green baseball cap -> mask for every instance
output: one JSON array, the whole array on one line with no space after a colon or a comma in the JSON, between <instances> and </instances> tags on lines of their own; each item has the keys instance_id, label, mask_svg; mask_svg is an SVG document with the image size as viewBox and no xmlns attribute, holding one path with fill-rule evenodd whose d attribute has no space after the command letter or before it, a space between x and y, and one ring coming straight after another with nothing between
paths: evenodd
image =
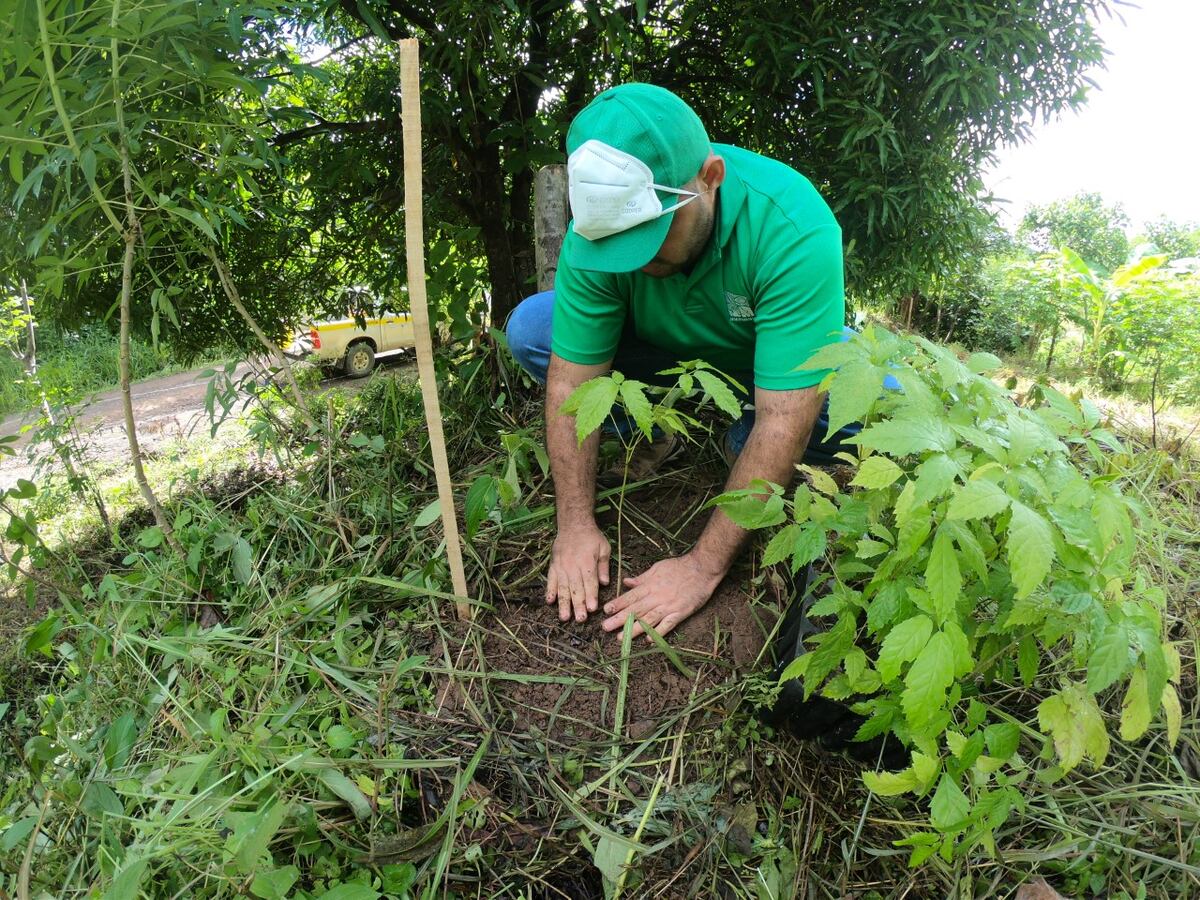
<instances>
[{"instance_id":1,"label":"green baseball cap","mask_svg":"<svg viewBox=\"0 0 1200 900\"><path fill-rule=\"evenodd\" d=\"M676 208L696 196L680 188L697 175L712 149L705 127L692 109L673 92L650 84L628 83L602 92L573 120L567 135L569 191L573 218L564 249L577 269L610 272L630 272L641 268L655 256L664 241ZM680 201L681 194L692 195Z\"/></svg>"}]
</instances>

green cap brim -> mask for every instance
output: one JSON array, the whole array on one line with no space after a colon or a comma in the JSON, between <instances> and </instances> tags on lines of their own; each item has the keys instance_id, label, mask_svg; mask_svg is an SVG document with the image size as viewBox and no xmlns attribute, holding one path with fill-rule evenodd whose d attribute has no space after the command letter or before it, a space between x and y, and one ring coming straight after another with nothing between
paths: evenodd
<instances>
[{"instance_id":1,"label":"green cap brim","mask_svg":"<svg viewBox=\"0 0 1200 900\"><path fill-rule=\"evenodd\" d=\"M574 232L573 222L568 225L564 246L572 267L582 270L612 273L624 273L639 270L653 259L664 242L673 217L673 211L659 217L626 230L597 240L589 240Z\"/></svg>"}]
</instances>

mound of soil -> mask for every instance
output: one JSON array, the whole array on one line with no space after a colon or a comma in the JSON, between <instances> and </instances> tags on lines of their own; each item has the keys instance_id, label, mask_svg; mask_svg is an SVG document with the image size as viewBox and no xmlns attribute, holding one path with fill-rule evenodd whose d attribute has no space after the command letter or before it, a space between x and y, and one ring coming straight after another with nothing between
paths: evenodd
<instances>
[{"instance_id":1,"label":"mound of soil","mask_svg":"<svg viewBox=\"0 0 1200 900\"><path fill-rule=\"evenodd\" d=\"M482 653L476 654L463 627L457 626L449 653L457 668L477 665L485 675L498 727L544 735L557 742L592 741L639 741L679 720L694 699L731 678L753 669L778 616L772 605L751 601L750 573L748 552L705 606L665 638L675 658L644 636L634 640L628 661L624 705L619 731L616 716L624 664L621 657L621 632L606 633L601 627L603 613L591 615L585 623L560 622L557 606L544 603L540 579L521 595L498 600L495 615L480 616L472 626L481 641ZM621 577L638 574L663 557L686 551L707 520L707 514L694 515L718 486L675 485L664 493L626 498L626 505L654 517L674 539L652 540L636 528L625 525L620 573L614 568L611 584L600 591L601 604L615 596ZM480 679L472 677L468 690L474 692Z\"/></svg>"}]
</instances>

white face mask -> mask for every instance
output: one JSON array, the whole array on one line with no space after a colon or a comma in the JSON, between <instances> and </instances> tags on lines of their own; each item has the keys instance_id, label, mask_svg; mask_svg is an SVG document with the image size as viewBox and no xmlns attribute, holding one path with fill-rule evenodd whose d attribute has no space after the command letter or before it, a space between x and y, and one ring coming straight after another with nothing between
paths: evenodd
<instances>
[{"instance_id":1,"label":"white face mask","mask_svg":"<svg viewBox=\"0 0 1200 900\"><path fill-rule=\"evenodd\" d=\"M597 240L673 212L700 196L697 192L655 184L652 171L644 162L629 154L592 138L570 153L568 164L569 197L576 233L588 240ZM664 210L655 189L687 197Z\"/></svg>"}]
</instances>

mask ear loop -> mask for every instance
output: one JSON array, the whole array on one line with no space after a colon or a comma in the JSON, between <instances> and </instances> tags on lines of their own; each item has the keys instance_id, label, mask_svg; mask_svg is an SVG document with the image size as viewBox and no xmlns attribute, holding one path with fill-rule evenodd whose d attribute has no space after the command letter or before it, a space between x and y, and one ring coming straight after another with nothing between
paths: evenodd
<instances>
[{"instance_id":1,"label":"mask ear loop","mask_svg":"<svg viewBox=\"0 0 1200 900\"><path fill-rule=\"evenodd\" d=\"M648 187L651 190L659 190L678 195L687 195L685 199L681 200L672 206L661 210L655 218L670 214L700 197L701 193L679 188L675 188L651 183Z\"/></svg>"}]
</instances>

